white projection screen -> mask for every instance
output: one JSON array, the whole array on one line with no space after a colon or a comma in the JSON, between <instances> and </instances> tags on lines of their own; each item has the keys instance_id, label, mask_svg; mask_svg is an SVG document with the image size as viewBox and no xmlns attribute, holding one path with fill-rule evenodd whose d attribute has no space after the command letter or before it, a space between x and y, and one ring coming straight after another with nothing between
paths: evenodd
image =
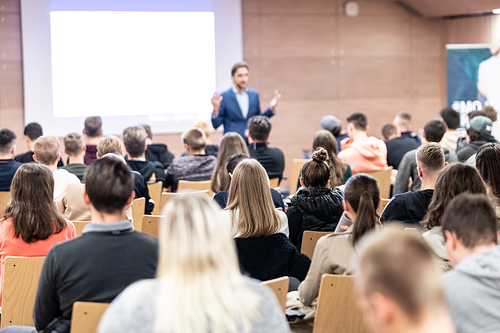
<instances>
[{"instance_id":1,"label":"white projection screen","mask_svg":"<svg viewBox=\"0 0 500 333\"><path fill-rule=\"evenodd\" d=\"M138 124L150 124L154 133L179 133L190 127L198 120L209 120L211 112L210 99L214 91L226 90L230 85L230 69L233 63L242 60L241 9L241 0L187 0L183 1L145 0L138 2L103 0L80 1L76 0L21 0L23 47L25 112L25 123L38 122L44 127L44 133L63 136L72 131L81 132L85 117L97 115L103 117L103 128L106 134L120 134L125 127Z\"/></svg>"}]
</instances>

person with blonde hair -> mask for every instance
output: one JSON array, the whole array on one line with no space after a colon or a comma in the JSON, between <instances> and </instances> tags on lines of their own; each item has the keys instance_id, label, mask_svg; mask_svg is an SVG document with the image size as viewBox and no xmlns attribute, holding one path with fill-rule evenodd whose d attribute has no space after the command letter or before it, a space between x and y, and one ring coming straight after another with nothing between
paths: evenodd
<instances>
[{"instance_id":1,"label":"person with blonde hair","mask_svg":"<svg viewBox=\"0 0 500 333\"><path fill-rule=\"evenodd\" d=\"M197 121L194 126L200 128L205 134L206 138L206 142L205 151L207 155L211 155L217 157L218 155L219 150L219 146L212 143L211 136L213 132L212 128L211 127L207 122L203 121Z\"/></svg>"},{"instance_id":2,"label":"person with blonde hair","mask_svg":"<svg viewBox=\"0 0 500 333\"><path fill-rule=\"evenodd\" d=\"M99 158L109 153L113 153L120 156L123 156L123 148L121 140L117 137L113 135L109 135L101 139L97 145L97 155Z\"/></svg>"},{"instance_id":3,"label":"person with blonde hair","mask_svg":"<svg viewBox=\"0 0 500 333\"><path fill-rule=\"evenodd\" d=\"M230 176L226 169L227 158L233 154L242 153L246 155L249 155L248 149L244 140L238 133L234 132L229 132L224 135L221 140L219 155L218 153L216 165L212 174L211 181L211 188L212 192L216 193L228 190L231 181Z\"/></svg>"},{"instance_id":4,"label":"person with blonde hair","mask_svg":"<svg viewBox=\"0 0 500 333\"><path fill-rule=\"evenodd\" d=\"M133 333L154 332L208 332L226 333L239 332L272 333L290 332L289 327L276 299L269 289L242 275L239 269L234 243L226 231L226 227L221 221L217 206L206 195L197 195L181 194L169 202L163 212L164 217L160 229L160 252L157 279L140 281L130 286L112 302L103 316L98 328L98 332L129 332Z\"/></svg>"},{"instance_id":5,"label":"person with blonde hair","mask_svg":"<svg viewBox=\"0 0 500 333\"><path fill-rule=\"evenodd\" d=\"M252 277L263 281L284 276L292 276L300 281L304 279L310 264L310 260L302 254L300 254L288 238L288 224L286 215L280 210L275 209L269 188L269 182L266 172L257 160L248 159L240 162L235 169L232 179L227 207L222 212L223 218L232 236L236 237L236 243L238 250L238 255L242 269Z\"/></svg>"},{"instance_id":6,"label":"person with blonde hair","mask_svg":"<svg viewBox=\"0 0 500 333\"><path fill-rule=\"evenodd\" d=\"M358 249L357 272L356 284L360 301L368 326L376 333L398 333L403 332L426 333L455 333L454 327L446 307L446 302L440 269L431 251L421 239L410 233L390 231L371 235L361 241Z\"/></svg>"}]
</instances>

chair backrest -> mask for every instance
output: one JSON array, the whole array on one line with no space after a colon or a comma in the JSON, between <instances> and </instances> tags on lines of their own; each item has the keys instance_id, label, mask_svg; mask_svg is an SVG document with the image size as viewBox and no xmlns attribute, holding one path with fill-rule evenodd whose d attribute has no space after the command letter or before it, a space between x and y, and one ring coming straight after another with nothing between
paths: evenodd
<instances>
[{"instance_id":1,"label":"chair backrest","mask_svg":"<svg viewBox=\"0 0 500 333\"><path fill-rule=\"evenodd\" d=\"M141 231L142 223L142 219L144 215L145 211L145 199L146 198L142 197L141 198L137 198L133 200L133 202L131 206L132 213L133 225L134 229L138 231Z\"/></svg>"},{"instance_id":2,"label":"chair backrest","mask_svg":"<svg viewBox=\"0 0 500 333\"><path fill-rule=\"evenodd\" d=\"M276 188L272 188L275 190L280 193L281 193L281 191L280 187L274 187Z\"/></svg>"},{"instance_id":3,"label":"chair backrest","mask_svg":"<svg viewBox=\"0 0 500 333\"><path fill-rule=\"evenodd\" d=\"M287 276L283 276L285 277L282 277L262 282L262 284L266 285L267 286L273 291L277 298L284 313L286 310L286 303L289 284L289 279Z\"/></svg>"},{"instance_id":4,"label":"chair backrest","mask_svg":"<svg viewBox=\"0 0 500 333\"><path fill-rule=\"evenodd\" d=\"M154 200L155 204L152 214L155 215L159 214L161 211L160 204L161 206L161 197L163 186L163 182L159 181L153 184L147 184L150 197Z\"/></svg>"},{"instance_id":5,"label":"chair backrest","mask_svg":"<svg viewBox=\"0 0 500 333\"><path fill-rule=\"evenodd\" d=\"M109 303L81 302L74 302L72 310L71 326L70 333L96 333L99 322L102 316L109 305Z\"/></svg>"},{"instance_id":6,"label":"chair backrest","mask_svg":"<svg viewBox=\"0 0 500 333\"><path fill-rule=\"evenodd\" d=\"M381 199L381 201L376 213L380 216L390 200L391 199Z\"/></svg>"},{"instance_id":7,"label":"chair backrest","mask_svg":"<svg viewBox=\"0 0 500 333\"><path fill-rule=\"evenodd\" d=\"M3 216L5 211L5 209L10 200L11 196L11 195L10 191L0 191L0 216Z\"/></svg>"},{"instance_id":8,"label":"chair backrest","mask_svg":"<svg viewBox=\"0 0 500 333\"><path fill-rule=\"evenodd\" d=\"M279 178L273 178L269 180L270 184L271 189L272 188L275 188L279 186Z\"/></svg>"},{"instance_id":9,"label":"chair backrest","mask_svg":"<svg viewBox=\"0 0 500 333\"><path fill-rule=\"evenodd\" d=\"M379 185L380 193L380 197L382 198L389 199L390 197L391 179L392 167L388 167L381 170L373 171L362 171L360 172L368 174L370 175L377 179Z\"/></svg>"},{"instance_id":10,"label":"chair backrest","mask_svg":"<svg viewBox=\"0 0 500 333\"><path fill-rule=\"evenodd\" d=\"M0 329L12 325L17 325L34 326L33 315L33 311L39 280L45 257L6 257L5 261L4 278L2 293L2 307L1 322Z\"/></svg>"},{"instance_id":11,"label":"chair backrest","mask_svg":"<svg viewBox=\"0 0 500 333\"><path fill-rule=\"evenodd\" d=\"M197 194L203 194L210 195L209 190L204 190L200 191L186 192L179 193L163 192L162 194L160 206L160 215L163 210L164 206L168 203L169 200L173 199L176 195L188 193ZM156 215L158 214L154 214L152 215Z\"/></svg>"},{"instance_id":12,"label":"chair backrest","mask_svg":"<svg viewBox=\"0 0 500 333\"><path fill-rule=\"evenodd\" d=\"M333 233L334 232L328 231L315 231L305 230L303 233L301 249L301 253L304 254L311 259L312 259L314 251L316 244L319 239L320 238L326 235Z\"/></svg>"},{"instance_id":13,"label":"chair backrest","mask_svg":"<svg viewBox=\"0 0 500 333\"><path fill-rule=\"evenodd\" d=\"M77 237L81 236L82 234L83 228L88 224L93 222L90 221L71 221L75 227Z\"/></svg>"},{"instance_id":14,"label":"chair backrest","mask_svg":"<svg viewBox=\"0 0 500 333\"><path fill-rule=\"evenodd\" d=\"M157 215L144 215L141 229L143 233L145 233L151 236L158 237L159 233L159 225L162 217L164 217L165 216Z\"/></svg>"},{"instance_id":15,"label":"chair backrest","mask_svg":"<svg viewBox=\"0 0 500 333\"><path fill-rule=\"evenodd\" d=\"M290 195L294 195L296 193L297 189L297 183L302 166L309 160L305 159L293 159L292 171L292 175L290 181L291 182L290 187Z\"/></svg>"},{"instance_id":16,"label":"chair backrest","mask_svg":"<svg viewBox=\"0 0 500 333\"><path fill-rule=\"evenodd\" d=\"M198 191L208 190L209 195L213 198L213 193L211 189L211 182L210 180L204 181L193 181L179 180L178 185L177 192L181 192L185 190Z\"/></svg>"},{"instance_id":17,"label":"chair backrest","mask_svg":"<svg viewBox=\"0 0 500 333\"><path fill-rule=\"evenodd\" d=\"M362 312L358 305L353 286L354 282L351 276L326 274L322 276L314 322L313 333L340 332L353 332L360 333L369 332L368 327L364 321Z\"/></svg>"}]
</instances>

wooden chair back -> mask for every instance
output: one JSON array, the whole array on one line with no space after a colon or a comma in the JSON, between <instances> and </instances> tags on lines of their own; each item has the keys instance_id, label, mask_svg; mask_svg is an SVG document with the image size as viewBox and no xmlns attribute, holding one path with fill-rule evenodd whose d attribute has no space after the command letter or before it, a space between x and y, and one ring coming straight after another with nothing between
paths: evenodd
<instances>
[{"instance_id":1,"label":"wooden chair back","mask_svg":"<svg viewBox=\"0 0 500 333\"><path fill-rule=\"evenodd\" d=\"M276 188L272 188L275 190L280 193L281 193L281 191L280 187L274 187Z\"/></svg>"},{"instance_id":2,"label":"wooden chair back","mask_svg":"<svg viewBox=\"0 0 500 333\"><path fill-rule=\"evenodd\" d=\"M75 227L77 237L81 236L82 234L83 228L88 224L93 222L90 221L71 221Z\"/></svg>"},{"instance_id":3,"label":"wooden chair back","mask_svg":"<svg viewBox=\"0 0 500 333\"><path fill-rule=\"evenodd\" d=\"M109 305L109 303L83 302L74 302L72 310L71 326L70 333L96 333L99 322L102 316Z\"/></svg>"},{"instance_id":4,"label":"wooden chair back","mask_svg":"<svg viewBox=\"0 0 500 333\"><path fill-rule=\"evenodd\" d=\"M326 235L333 233L333 231L315 231L305 230L303 233L301 249L301 253L304 254L311 259L312 259L314 251L316 244L319 239L320 238Z\"/></svg>"},{"instance_id":5,"label":"wooden chair back","mask_svg":"<svg viewBox=\"0 0 500 333\"><path fill-rule=\"evenodd\" d=\"M134 229L138 231L141 231L142 224L142 220L145 212L145 199L146 198L142 197L141 198L137 198L133 200L133 202L131 206L132 213L133 225Z\"/></svg>"},{"instance_id":6,"label":"wooden chair back","mask_svg":"<svg viewBox=\"0 0 500 333\"><path fill-rule=\"evenodd\" d=\"M38 284L45 257L6 257L5 261L3 289L2 290L2 307L1 322L0 329L12 325L34 326L33 316L33 312Z\"/></svg>"},{"instance_id":7,"label":"wooden chair back","mask_svg":"<svg viewBox=\"0 0 500 333\"><path fill-rule=\"evenodd\" d=\"M286 304L287 296L289 285L289 279L287 276L283 276L285 277L282 277L262 282L262 284L266 285L267 286L273 291L277 298L284 313L285 313L286 309Z\"/></svg>"},{"instance_id":8,"label":"wooden chair back","mask_svg":"<svg viewBox=\"0 0 500 333\"><path fill-rule=\"evenodd\" d=\"M178 193L164 192L162 194L160 206L160 215L163 210L164 206L168 203L168 201L172 199L177 195L181 194L185 194L187 192ZM203 194L210 195L209 192L209 190L203 190L201 191L197 191L189 192L187 193L198 194ZM159 215L157 214L152 214L155 215Z\"/></svg>"},{"instance_id":9,"label":"wooden chair back","mask_svg":"<svg viewBox=\"0 0 500 333\"><path fill-rule=\"evenodd\" d=\"M326 274L322 276L314 322L313 333L340 332L352 332L361 333L370 332L367 325L364 321L362 312L358 305L353 286L354 282L351 276Z\"/></svg>"},{"instance_id":10,"label":"wooden chair back","mask_svg":"<svg viewBox=\"0 0 500 333\"><path fill-rule=\"evenodd\" d=\"M383 211L387 205L390 200L391 199L381 199L380 204L376 212L379 216L381 216Z\"/></svg>"},{"instance_id":11,"label":"wooden chair back","mask_svg":"<svg viewBox=\"0 0 500 333\"><path fill-rule=\"evenodd\" d=\"M155 204L154 208L152 212L153 215L158 215L161 211L161 198L163 186L163 182L159 181L155 183L146 185L148 186L148 188L149 194L152 200L154 200Z\"/></svg>"},{"instance_id":12,"label":"wooden chair back","mask_svg":"<svg viewBox=\"0 0 500 333\"><path fill-rule=\"evenodd\" d=\"M165 216L157 215L144 215L141 229L143 233L145 233L151 236L158 237L159 233L159 226L161 221L161 218Z\"/></svg>"},{"instance_id":13,"label":"wooden chair back","mask_svg":"<svg viewBox=\"0 0 500 333\"><path fill-rule=\"evenodd\" d=\"M390 198L391 180L392 167L388 167L381 170L373 171L362 171L362 173L365 173L370 175L377 179L379 185L380 193L380 197L383 198L388 199Z\"/></svg>"},{"instance_id":14,"label":"wooden chair back","mask_svg":"<svg viewBox=\"0 0 500 333\"><path fill-rule=\"evenodd\" d=\"M279 178L273 178L269 180L270 184L270 188L275 188L279 186Z\"/></svg>"},{"instance_id":15,"label":"wooden chair back","mask_svg":"<svg viewBox=\"0 0 500 333\"><path fill-rule=\"evenodd\" d=\"M294 195L296 193L297 189L297 183L302 166L309 160L307 159L293 159L292 172L291 178L290 181L291 182L290 187L290 195Z\"/></svg>"},{"instance_id":16,"label":"wooden chair back","mask_svg":"<svg viewBox=\"0 0 500 333\"><path fill-rule=\"evenodd\" d=\"M213 193L211 189L211 182L210 180L204 181L193 181L179 180L178 185L177 192L182 192L186 190L193 191L201 191L208 190L208 194L212 197L213 197Z\"/></svg>"},{"instance_id":17,"label":"wooden chair back","mask_svg":"<svg viewBox=\"0 0 500 333\"><path fill-rule=\"evenodd\" d=\"M0 216L3 216L5 211L5 209L10 200L11 196L11 195L10 191L0 191Z\"/></svg>"}]
</instances>

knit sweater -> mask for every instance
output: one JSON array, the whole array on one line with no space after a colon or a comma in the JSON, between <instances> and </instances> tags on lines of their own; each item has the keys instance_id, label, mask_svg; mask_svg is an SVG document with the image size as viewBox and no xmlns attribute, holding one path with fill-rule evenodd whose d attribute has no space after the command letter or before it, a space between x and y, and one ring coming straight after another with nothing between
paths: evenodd
<instances>
[{"instance_id":1,"label":"knit sweater","mask_svg":"<svg viewBox=\"0 0 500 333\"><path fill-rule=\"evenodd\" d=\"M187 156L182 156L176 157L166 171L166 178L164 187L172 186L172 192L176 192L178 183L179 180L198 181L210 180L214 168L217 160L214 156L208 155L189 155Z\"/></svg>"}]
</instances>

